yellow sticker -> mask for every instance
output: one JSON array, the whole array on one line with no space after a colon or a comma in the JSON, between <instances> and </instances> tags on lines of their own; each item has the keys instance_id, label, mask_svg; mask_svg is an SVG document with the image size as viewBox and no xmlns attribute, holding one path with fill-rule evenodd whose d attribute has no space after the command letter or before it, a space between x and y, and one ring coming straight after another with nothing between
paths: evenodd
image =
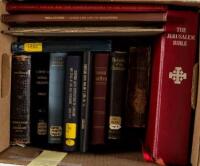
<instances>
[{"instance_id":1,"label":"yellow sticker","mask_svg":"<svg viewBox=\"0 0 200 166\"><path fill-rule=\"evenodd\" d=\"M69 140L66 140L66 145L70 146L74 146L75 145L75 141L71 139L67 139Z\"/></svg>"},{"instance_id":2,"label":"yellow sticker","mask_svg":"<svg viewBox=\"0 0 200 166\"><path fill-rule=\"evenodd\" d=\"M50 151L44 150L41 154L31 161L27 166L57 166L64 158L67 154L67 153L52 151Z\"/></svg>"},{"instance_id":3,"label":"yellow sticker","mask_svg":"<svg viewBox=\"0 0 200 166\"><path fill-rule=\"evenodd\" d=\"M66 132L65 130L66 134L66 136L65 134L66 138L71 139L75 139L76 137L76 127L77 129L76 123L66 123Z\"/></svg>"},{"instance_id":4,"label":"yellow sticker","mask_svg":"<svg viewBox=\"0 0 200 166\"><path fill-rule=\"evenodd\" d=\"M25 43L24 46L24 51L27 52L42 52L43 50L42 43Z\"/></svg>"}]
</instances>

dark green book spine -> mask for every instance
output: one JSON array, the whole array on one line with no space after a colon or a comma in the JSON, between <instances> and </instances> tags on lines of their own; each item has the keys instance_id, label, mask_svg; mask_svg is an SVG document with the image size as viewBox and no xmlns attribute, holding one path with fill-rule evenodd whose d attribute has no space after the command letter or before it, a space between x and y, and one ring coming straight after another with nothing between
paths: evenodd
<instances>
[{"instance_id":1,"label":"dark green book spine","mask_svg":"<svg viewBox=\"0 0 200 166\"><path fill-rule=\"evenodd\" d=\"M82 57L81 52L75 52L71 53L68 53L67 60L66 68L65 95L64 117L64 150L67 151L77 151L79 148L79 142L80 144L79 137L79 128L80 122L79 124L80 118L79 119L80 111L81 91L81 71Z\"/></svg>"},{"instance_id":2,"label":"dark green book spine","mask_svg":"<svg viewBox=\"0 0 200 166\"><path fill-rule=\"evenodd\" d=\"M51 53L50 56L49 78L49 104L48 106L49 110L48 121L49 119L48 125L49 129L48 130L48 143L51 144L55 144L60 145L62 144L63 122L63 116L64 96L64 91L65 71L65 63L67 55L66 53Z\"/></svg>"},{"instance_id":3,"label":"dark green book spine","mask_svg":"<svg viewBox=\"0 0 200 166\"><path fill-rule=\"evenodd\" d=\"M113 140L117 140L121 138L122 119L122 115L125 110L125 102L127 75L127 52L114 51L112 55L111 66L111 71L110 86L110 90L109 119L108 139Z\"/></svg>"},{"instance_id":4,"label":"dark green book spine","mask_svg":"<svg viewBox=\"0 0 200 166\"><path fill-rule=\"evenodd\" d=\"M44 54L38 53L40 54L32 54L32 70L31 74L32 78L31 95L32 96L31 109L31 137L33 145L39 146L43 146L47 144L48 136L48 128L47 130L48 124L48 102L49 82L49 56L48 54Z\"/></svg>"},{"instance_id":5,"label":"dark green book spine","mask_svg":"<svg viewBox=\"0 0 200 166\"><path fill-rule=\"evenodd\" d=\"M29 144L30 142L30 98L31 78L31 56L27 55L15 56L14 54L13 58L12 67L12 81L11 102L11 143L14 144Z\"/></svg>"},{"instance_id":6,"label":"dark green book spine","mask_svg":"<svg viewBox=\"0 0 200 166\"><path fill-rule=\"evenodd\" d=\"M91 88L92 82L92 55L90 51L85 51L83 56L82 81L82 89L81 114L81 120L80 139L80 151L82 152L86 152L88 151L89 141L90 120L91 108L92 90L92 86Z\"/></svg>"}]
</instances>

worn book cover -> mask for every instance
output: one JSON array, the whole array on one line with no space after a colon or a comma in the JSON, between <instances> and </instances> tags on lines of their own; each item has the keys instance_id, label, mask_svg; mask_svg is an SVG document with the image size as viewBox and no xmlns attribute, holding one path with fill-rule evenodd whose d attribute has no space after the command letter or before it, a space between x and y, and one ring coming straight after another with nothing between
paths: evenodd
<instances>
[{"instance_id":1,"label":"worn book cover","mask_svg":"<svg viewBox=\"0 0 200 166\"><path fill-rule=\"evenodd\" d=\"M127 98L127 110L125 114L126 119L125 122L126 127L137 128L145 127L146 125L147 108L149 95L149 90L150 70L150 58L151 60L150 53L150 47L146 46L146 47L137 46L133 47L132 45L129 50L129 58L128 73L128 77Z\"/></svg>"},{"instance_id":2,"label":"worn book cover","mask_svg":"<svg viewBox=\"0 0 200 166\"><path fill-rule=\"evenodd\" d=\"M30 109L31 99L31 56L29 55L15 55L13 56L12 67L12 81L11 108L11 113L10 117L11 121L11 137L10 139L12 144L16 145L20 145L29 144L30 142L30 113L31 107Z\"/></svg>"}]
</instances>

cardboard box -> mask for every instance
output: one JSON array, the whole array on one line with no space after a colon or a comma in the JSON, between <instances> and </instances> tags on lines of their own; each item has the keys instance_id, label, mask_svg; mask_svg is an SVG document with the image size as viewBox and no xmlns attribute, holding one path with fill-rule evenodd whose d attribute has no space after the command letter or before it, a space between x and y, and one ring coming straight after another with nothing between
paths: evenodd
<instances>
[{"instance_id":1,"label":"cardboard box","mask_svg":"<svg viewBox=\"0 0 200 166\"><path fill-rule=\"evenodd\" d=\"M10 104L11 82L11 57L10 46L11 42L15 40L15 38L7 35L0 34L0 132L0 152L2 152L0 155L0 163L11 163L15 164L26 165L41 152L41 149L34 148L28 147L25 148L15 147L8 148L9 144L10 122ZM155 164L149 163L144 163L143 158L141 153L129 152L125 153L121 153L115 154L116 153L102 154L69 154L59 165L78 166L87 166L85 165L100 166L112 165L119 166L117 165L136 166L152 166ZM200 141L200 124L200 87L198 91L196 119L194 135L194 140L192 156L192 162L193 166L197 166L200 165L199 157ZM196 6L200 7L200 0L175 0L164 0L166 1L158 0L153 1L149 0L132 0L132 2L154 3L171 4L177 4L187 6ZM4 3L0 1L0 13L5 13ZM8 28L0 22L0 30ZM124 2L128 1L130 0L124 0ZM198 85L200 86L200 80Z\"/></svg>"}]
</instances>

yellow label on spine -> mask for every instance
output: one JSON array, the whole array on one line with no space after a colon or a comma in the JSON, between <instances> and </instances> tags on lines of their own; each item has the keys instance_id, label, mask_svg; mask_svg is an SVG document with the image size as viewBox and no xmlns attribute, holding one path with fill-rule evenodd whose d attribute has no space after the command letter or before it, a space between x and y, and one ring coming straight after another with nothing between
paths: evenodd
<instances>
[{"instance_id":1,"label":"yellow label on spine","mask_svg":"<svg viewBox=\"0 0 200 166\"><path fill-rule=\"evenodd\" d=\"M76 129L77 131L76 127L77 129L76 123L66 123L66 127L65 136L67 139L75 139L76 137Z\"/></svg>"},{"instance_id":2,"label":"yellow label on spine","mask_svg":"<svg viewBox=\"0 0 200 166\"><path fill-rule=\"evenodd\" d=\"M42 43L25 43L24 46L24 52L42 52L43 50Z\"/></svg>"},{"instance_id":3,"label":"yellow label on spine","mask_svg":"<svg viewBox=\"0 0 200 166\"><path fill-rule=\"evenodd\" d=\"M66 140L65 144L66 142L66 145L70 146L74 146L75 145L75 141L71 139L67 139L69 140Z\"/></svg>"}]
</instances>

